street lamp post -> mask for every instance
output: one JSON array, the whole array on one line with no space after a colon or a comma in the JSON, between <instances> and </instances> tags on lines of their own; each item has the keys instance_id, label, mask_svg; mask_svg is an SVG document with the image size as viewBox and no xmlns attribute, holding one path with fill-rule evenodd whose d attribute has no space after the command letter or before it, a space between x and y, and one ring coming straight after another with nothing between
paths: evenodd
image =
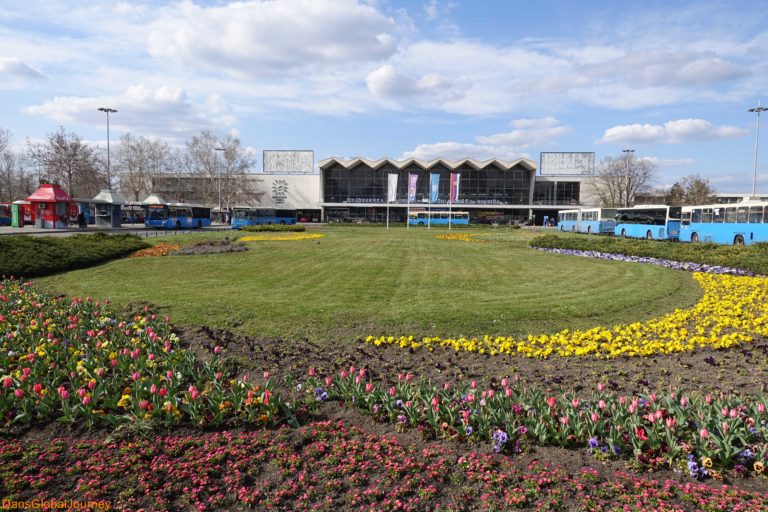
<instances>
[{"instance_id":1,"label":"street lamp post","mask_svg":"<svg viewBox=\"0 0 768 512\"><path fill-rule=\"evenodd\" d=\"M219 170L218 175L218 208L219 212L220 220L223 220L222 203L222 178L221 169L222 167L220 162L217 161ZM226 150L222 147L216 147L215 150L221 152Z\"/></svg>"},{"instance_id":2,"label":"street lamp post","mask_svg":"<svg viewBox=\"0 0 768 512\"><path fill-rule=\"evenodd\" d=\"M749 112L753 112L757 114L756 140L755 145L755 151L753 171L753 178L752 197L755 198L756 196L757 167L758 157L759 137L760 127L760 113L764 111L768 110L768 107L763 107L758 104L758 107L748 109Z\"/></svg>"},{"instance_id":3,"label":"street lamp post","mask_svg":"<svg viewBox=\"0 0 768 512\"><path fill-rule=\"evenodd\" d=\"M107 172L108 188L111 192L111 173L110 150L110 146L109 123L109 113L117 113L118 111L114 109L101 107L102 108L98 108L98 111L105 112L107 116L107 153L108 161Z\"/></svg>"},{"instance_id":4,"label":"street lamp post","mask_svg":"<svg viewBox=\"0 0 768 512\"><path fill-rule=\"evenodd\" d=\"M625 149L621 151L626 154L626 191L625 189L626 194L626 198L624 202L624 207L629 207L630 191L629 192L630 184L629 161L631 156L635 150L633 149Z\"/></svg>"}]
</instances>

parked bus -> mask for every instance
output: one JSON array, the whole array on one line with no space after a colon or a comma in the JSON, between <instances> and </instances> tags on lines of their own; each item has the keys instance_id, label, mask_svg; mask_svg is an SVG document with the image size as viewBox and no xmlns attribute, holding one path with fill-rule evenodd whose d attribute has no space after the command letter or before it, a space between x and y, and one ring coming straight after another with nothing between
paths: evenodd
<instances>
[{"instance_id":1,"label":"parked bus","mask_svg":"<svg viewBox=\"0 0 768 512\"><path fill-rule=\"evenodd\" d=\"M10 203L0 203L0 226L11 226L11 212Z\"/></svg>"},{"instance_id":2,"label":"parked bus","mask_svg":"<svg viewBox=\"0 0 768 512\"><path fill-rule=\"evenodd\" d=\"M680 234L680 240L684 242L708 242L727 245L748 245L758 242L768 242L768 202L752 200L734 204L720 204L683 207Z\"/></svg>"},{"instance_id":3,"label":"parked bus","mask_svg":"<svg viewBox=\"0 0 768 512\"><path fill-rule=\"evenodd\" d=\"M185 204L154 204L146 205L146 211L144 223L146 227L168 229L180 229L199 228L206 227L211 225L211 208Z\"/></svg>"},{"instance_id":4,"label":"parked bus","mask_svg":"<svg viewBox=\"0 0 768 512\"><path fill-rule=\"evenodd\" d=\"M232 212L231 225L232 229L239 229L245 226L254 225L291 225L296 223L296 210L286 210L255 208L235 207Z\"/></svg>"},{"instance_id":5,"label":"parked bus","mask_svg":"<svg viewBox=\"0 0 768 512\"><path fill-rule=\"evenodd\" d=\"M462 211L413 211L409 213L408 223L411 225L448 225L450 219L450 224L455 225L469 225L469 213Z\"/></svg>"},{"instance_id":6,"label":"parked bus","mask_svg":"<svg viewBox=\"0 0 768 512\"><path fill-rule=\"evenodd\" d=\"M140 224L144 223L146 206L140 203L126 203L121 206L121 222L124 224Z\"/></svg>"},{"instance_id":7,"label":"parked bus","mask_svg":"<svg viewBox=\"0 0 768 512\"><path fill-rule=\"evenodd\" d=\"M615 236L663 240L678 240L680 233L681 206L653 205L639 205L634 207L617 209L614 232Z\"/></svg>"},{"instance_id":8,"label":"parked bus","mask_svg":"<svg viewBox=\"0 0 768 512\"><path fill-rule=\"evenodd\" d=\"M614 234L616 209L608 208L583 208L585 209L567 210L558 211L558 230L576 232L590 234Z\"/></svg>"}]
</instances>

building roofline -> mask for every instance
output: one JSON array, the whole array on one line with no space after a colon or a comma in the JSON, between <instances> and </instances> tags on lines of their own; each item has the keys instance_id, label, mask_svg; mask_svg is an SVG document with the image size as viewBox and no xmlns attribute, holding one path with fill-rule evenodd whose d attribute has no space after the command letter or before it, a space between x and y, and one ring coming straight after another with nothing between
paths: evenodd
<instances>
[{"instance_id":1,"label":"building roofline","mask_svg":"<svg viewBox=\"0 0 768 512\"><path fill-rule=\"evenodd\" d=\"M318 162L319 169L324 170L336 164L340 165L346 169L350 169L359 164L364 164L371 168L376 169L388 164L397 169L402 170L410 165L416 165L425 170L431 169L439 164L447 168L452 171L456 170L463 165L468 165L477 170L484 169L493 165L509 170L518 165L520 165L532 171L536 170L536 162L526 158L522 158L512 161L508 161L496 158L480 161L475 159L467 158L453 161L442 158L433 159L428 161L419 159L411 158L403 160L399 160L388 158L384 158L373 160L359 157L357 158L346 159L334 157L329 157Z\"/></svg>"}]
</instances>

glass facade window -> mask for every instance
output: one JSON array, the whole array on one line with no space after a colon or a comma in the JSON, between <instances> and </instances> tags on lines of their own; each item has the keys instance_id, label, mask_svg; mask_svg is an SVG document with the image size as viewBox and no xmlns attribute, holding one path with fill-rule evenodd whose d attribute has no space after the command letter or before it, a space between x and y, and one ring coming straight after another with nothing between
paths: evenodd
<instances>
[{"instance_id":1,"label":"glass facade window","mask_svg":"<svg viewBox=\"0 0 768 512\"><path fill-rule=\"evenodd\" d=\"M578 205L580 201L580 182L566 182L540 181L535 183L534 190L534 204L541 205Z\"/></svg>"},{"instance_id":2,"label":"glass facade window","mask_svg":"<svg viewBox=\"0 0 768 512\"><path fill-rule=\"evenodd\" d=\"M406 205L408 201L409 174L418 175L414 205L430 203L430 175L439 174L439 198L431 204L445 204L449 203L450 177L453 172L460 174L459 197L453 204L481 204L498 205L517 204L521 205L529 203L530 182L533 171L518 167L506 170L492 165L480 170L467 166L463 166L454 171L441 165L426 170L415 164L399 171L389 164L376 169L361 164L349 169L337 164L323 171L323 200L327 203L345 203L349 204L362 203L386 204L387 197L388 175L393 172L398 175L397 195L396 204Z\"/></svg>"}]
</instances>

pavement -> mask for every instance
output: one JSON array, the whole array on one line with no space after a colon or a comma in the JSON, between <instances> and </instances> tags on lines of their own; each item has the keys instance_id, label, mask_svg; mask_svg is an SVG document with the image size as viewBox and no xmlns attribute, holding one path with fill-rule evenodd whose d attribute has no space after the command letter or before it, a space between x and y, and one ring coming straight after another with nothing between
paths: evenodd
<instances>
[{"instance_id":1,"label":"pavement","mask_svg":"<svg viewBox=\"0 0 768 512\"><path fill-rule=\"evenodd\" d=\"M128 224L115 228L104 226L99 226L89 225L86 229L82 230L75 227L64 229L49 229L39 228L32 226L25 226L21 228L16 228L8 226L0 226L0 236L17 235L48 236L67 236L79 233L129 233L144 237L165 236L176 234L186 234L196 232L231 230L231 226L224 224L213 224L212 226L193 230L159 230L152 228L147 228L142 224Z\"/></svg>"}]
</instances>

